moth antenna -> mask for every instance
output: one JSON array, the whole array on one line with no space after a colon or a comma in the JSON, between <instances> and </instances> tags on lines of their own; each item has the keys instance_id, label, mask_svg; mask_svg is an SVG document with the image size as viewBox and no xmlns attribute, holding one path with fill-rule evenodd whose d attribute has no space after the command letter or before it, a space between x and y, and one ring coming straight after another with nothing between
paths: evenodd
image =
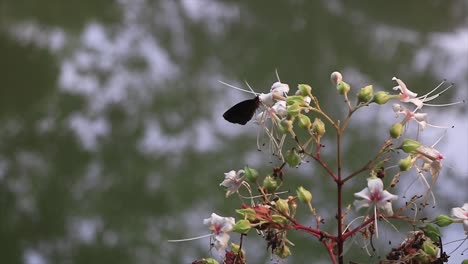
<instances>
[{"instance_id":1,"label":"moth antenna","mask_svg":"<svg viewBox=\"0 0 468 264\"><path fill-rule=\"evenodd\" d=\"M245 82L247 86L251 91L251 93L256 94L254 95L259 95L259 93L256 93L252 88L246 80Z\"/></svg>"},{"instance_id":2,"label":"moth antenna","mask_svg":"<svg viewBox=\"0 0 468 264\"><path fill-rule=\"evenodd\" d=\"M218 80L219 83L220 81L220 83L225 85L229 87L243 92L250 93L255 94L253 95L258 95L259 93L254 92L249 86L250 90L251 91L243 89L230 84L226 83L222 81Z\"/></svg>"}]
</instances>

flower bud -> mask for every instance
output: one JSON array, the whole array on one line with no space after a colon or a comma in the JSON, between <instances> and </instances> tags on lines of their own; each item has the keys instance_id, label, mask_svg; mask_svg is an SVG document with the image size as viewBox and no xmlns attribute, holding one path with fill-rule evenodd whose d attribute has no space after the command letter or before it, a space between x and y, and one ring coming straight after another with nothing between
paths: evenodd
<instances>
[{"instance_id":1,"label":"flower bud","mask_svg":"<svg viewBox=\"0 0 468 264\"><path fill-rule=\"evenodd\" d=\"M400 149L401 149L406 153L412 153L418 148L422 145L421 143L415 140L410 139L406 138L406 140L405 138L399 148Z\"/></svg>"},{"instance_id":2,"label":"flower bud","mask_svg":"<svg viewBox=\"0 0 468 264\"><path fill-rule=\"evenodd\" d=\"M312 87L310 85L304 84L299 84L298 86L298 90L299 94L305 97L306 96L311 96Z\"/></svg>"},{"instance_id":3,"label":"flower bud","mask_svg":"<svg viewBox=\"0 0 468 264\"><path fill-rule=\"evenodd\" d=\"M336 86L339 82L341 82L343 78L340 72L335 71L335 72L332 73L330 77L332 84Z\"/></svg>"},{"instance_id":4,"label":"flower bud","mask_svg":"<svg viewBox=\"0 0 468 264\"><path fill-rule=\"evenodd\" d=\"M289 96L286 98L286 102L288 106L289 106L293 105L298 104L299 107L304 101L304 97L299 95L294 95L296 96Z\"/></svg>"},{"instance_id":5,"label":"flower bud","mask_svg":"<svg viewBox=\"0 0 468 264\"><path fill-rule=\"evenodd\" d=\"M255 210L251 208L246 208L242 209L237 209L235 210L237 213L241 215L246 219L250 221L255 221L257 217L256 214Z\"/></svg>"},{"instance_id":6,"label":"flower bud","mask_svg":"<svg viewBox=\"0 0 468 264\"><path fill-rule=\"evenodd\" d=\"M299 104L300 103L296 103L294 104L289 106L286 110L287 113L291 116L295 117L299 115L301 110L301 108Z\"/></svg>"},{"instance_id":7,"label":"flower bud","mask_svg":"<svg viewBox=\"0 0 468 264\"><path fill-rule=\"evenodd\" d=\"M247 166L245 166L244 169L244 176L247 181L253 183L255 182L258 176L258 172L254 169Z\"/></svg>"},{"instance_id":8,"label":"flower bud","mask_svg":"<svg viewBox=\"0 0 468 264\"><path fill-rule=\"evenodd\" d=\"M403 131L403 125L400 123L395 123L394 126L393 124L389 130L390 136L395 139L399 138L401 135Z\"/></svg>"},{"instance_id":9,"label":"flower bud","mask_svg":"<svg viewBox=\"0 0 468 264\"><path fill-rule=\"evenodd\" d=\"M442 236L441 235L439 228L432 224L428 224L422 228L423 231L425 235L431 239L433 241L438 241L438 238Z\"/></svg>"},{"instance_id":10,"label":"flower bud","mask_svg":"<svg viewBox=\"0 0 468 264\"><path fill-rule=\"evenodd\" d=\"M280 212L284 214L289 215L290 212L289 207L288 200L279 198L275 203L276 205L276 209Z\"/></svg>"},{"instance_id":11,"label":"flower bud","mask_svg":"<svg viewBox=\"0 0 468 264\"><path fill-rule=\"evenodd\" d=\"M266 176L263 182L263 188L267 190L268 193L273 193L278 187L278 183L275 179L270 176Z\"/></svg>"},{"instance_id":12,"label":"flower bud","mask_svg":"<svg viewBox=\"0 0 468 264\"><path fill-rule=\"evenodd\" d=\"M288 151L286 156L285 159L289 166L291 167L295 167L299 165L301 161L301 159L299 155L296 150L296 149L292 148L294 149Z\"/></svg>"},{"instance_id":13,"label":"flower bud","mask_svg":"<svg viewBox=\"0 0 468 264\"><path fill-rule=\"evenodd\" d=\"M291 133L293 130L293 123L292 121L287 119L283 119L280 124L279 129L280 129L282 133L286 134L287 133Z\"/></svg>"},{"instance_id":14,"label":"flower bud","mask_svg":"<svg viewBox=\"0 0 468 264\"><path fill-rule=\"evenodd\" d=\"M287 245L283 245L283 246L276 248L275 253L277 256L283 259L288 257L288 256L292 255L292 254L288 246Z\"/></svg>"},{"instance_id":15,"label":"flower bud","mask_svg":"<svg viewBox=\"0 0 468 264\"><path fill-rule=\"evenodd\" d=\"M239 220L234 226L232 231L235 232L242 234L244 234L248 233L251 228L251 224L250 224L249 220L246 220L242 219L244 220Z\"/></svg>"},{"instance_id":16,"label":"flower bud","mask_svg":"<svg viewBox=\"0 0 468 264\"><path fill-rule=\"evenodd\" d=\"M374 102L380 105L382 105L386 103L395 96L389 95L389 93L388 92L382 91L377 91L374 96L373 101Z\"/></svg>"},{"instance_id":17,"label":"flower bud","mask_svg":"<svg viewBox=\"0 0 468 264\"><path fill-rule=\"evenodd\" d=\"M273 215L272 216L272 220L273 222L278 224L283 225L287 224L287 220L286 217L285 217L281 215L275 214Z\"/></svg>"},{"instance_id":18,"label":"flower bud","mask_svg":"<svg viewBox=\"0 0 468 264\"><path fill-rule=\"evenodd\" d=\"M324 135L326 131L325 129L325 125L321 119L319 118L315 118L313 123L312 124L312 131L315 135L319 136L323 136Z\"/></svg>"},{"instance_id":19,"label":"flower bud","mask_svg":"<svg viewBox=\"0 0 468 264\"><path fill-rule=\"evenodd\" d=\"M336 86L336 88L339 94L346 94L348 93L350 89L350 85L345 82L341 81L339 81Z\"/></svg>"},{"instance_id":20,"label":"flower bud","mask_svg":"<svg viewBox=\"0 0 468 264\"><path fill-rule=\"evenodd\" d=\"M431 257L436 257L438 253L438 247L430 240L426 240L425 242L424 240L422 247L423 251L429 255Z\"/></svg>"},{"instance_id":21,"label":"flower bud","mask_svg":"<svg viewBox=\"0 0 468 264\"><path fill-rule=\"evenodd\" d=\"M446 215L438 215L433 222L440 227L444 227L449 225L453 223L454 221L455 220Z\"/></svg>"},{"instance_id":22,"label":"flower bud","mask_svg":"<svg viewBox=\"0 0 468 264\"><path fill-rule=\"evenodd\" d=\"M297 192L298 199L302 202L309 204L311 203L312 199L312 194L307 190L303 187L301 186L297 189L296 193Z\"/></svg>"},{"instance_id":23,"label":"flower bud","mask_svg":"<svg viewBox=\"0 0 468 264\"><path fill-rule=\"evenodd\" d=\"M400 171L407 171L412 168L413 164L413 161L411 156L406 157L408 158L402 159L401 159L399 163L399 167Z\"/></svg>"},{"instance_id":24,"label":"flower bud","mask_svg":"<svg viewBox=\"0 0 468 264\"><path fill-rule=\"evenodd\" d=\"M358 103L366 103L370 101L373 97L373 87L372 85L368 85L368 86L363 87L357 95L358 101Z\"/></svg>"},{"instance_id":25,"label":"flower bud","mask_svg":"<svg viewBox=\"0 0 468 264\"><path fill-rule=\"evenodd\" d=\"M298 124L300 128L303 128L309 130L312 125L312 124L308 116L301 114L299 114L298 119Z\"/></svg>"}]
</instances>

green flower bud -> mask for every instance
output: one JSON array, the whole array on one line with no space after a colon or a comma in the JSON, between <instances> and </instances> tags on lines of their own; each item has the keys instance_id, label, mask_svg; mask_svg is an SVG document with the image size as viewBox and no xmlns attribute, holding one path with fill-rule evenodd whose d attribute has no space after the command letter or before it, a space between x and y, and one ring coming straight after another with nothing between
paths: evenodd
<instances>
[{"instance_id":1,"label":"green flower bud","mask_svg":"<svg viewBox=\"0 0 468 264\"><path fill-rule=\"evenodd\" d=\"M350 85L345 82L341 81L339 81L336 86L336 88L339 94L346 94L348 93L350 89Z\"/></svg>"},{"instance_id":2,"label":"green flower bud","mask_svg":"<svg viewBox=\"0 0 468 264\"><path fill-rule=\"evenodd\" d=\"M306 84L299 84L298 87L298 91L300 95L305 96L311 96L312 88L312 87Z\"/></svg>"},{"instance_id":3,"label":"green flower bud","mask_svg":"<svg viewBox=\"0 0 468 264\"><path fill-rule=\"evenodd\" d=\"M276 205L276 209L280 212L285 213L283 214L289 215L290 212L289 207L288 200L284 199L279 199L275 202Z\"/></svg>"},{"instance_id":4,"label":"green flower bud","mask_svg":"<svg viewBox=\"0 0 468 264\"><path fill-rule=\"evenodd\" d=\"M304 97L299 95L295 95L297 96L289 96L286 98L286 102L288 106L292 106L293 105L298 104L299 107L304 101Z\"/></svg>"},{"instance_id":5,"label":"green flower bud","mask_svg":"<svg viewBox=\"0 0 468 264\"><path fill-rule=\"evenodd\" d=\"M251 224L250 224L249 220L239 220L234 226L232 231L242 234L244 234L248 233L251 228Z\"/></svg>"},{"instance_id":6,"label":"green flower bud","mask_svg":"<svg viewBox=\"0 0 468 264\"><path fill-rule=\"evenodd\" d=\"M391 95L387 92L383 91L379 91L374 94L373 102L378 103L376 104L382 105L386 103L390 100L394 98L398 97L398 95Z\"/></svg>"},{"instance_id":7,"label":"green flower bud","mask_svg":"<svg viewBox=\"0 0 468 264\"><path fill-rule=\"evenodd\" d=\"M299 115L302 109L300 105L298 104L300 103L296 103L291 105L286 109L287 114L289 114L291 116L295 117Z\"/></svg>"},{"instance_id":8,"label":"green flower bud","mask_svg":"<svg viewBox=\"0 0 468 264\"><path fill-rule=\"evenodd\" d=\"M263 188L267 190L269 194L270 193L273 193L278 187L278 183L275 179L270 176L266 176L263 182Z\"/></svg>"},{"instance_id":9,"label":"green flower bud","mask_svg":"<svg viewBox=\"0 0 468 264\"><path fill-rule=\"evenodd\" d=\"M247 166L245 166L244 169L244 174L245 178L248 182L253 183L255 182L258 176L258 172L254 169Z\"/></svg>"},{"instance_id":10,"label":"green flower bud","mask_svg":"<svg viewBox=\"0 0 468 264\"><path fill-rule=\"evenodd\" d=\"M404 139L399 149L401 149L406 153L412 153L418 148L421 146L421 143L417 141L410 139Z\"/></svg>"},{"instance_id":11,"label":"green flower bud","mask_svg":"<svg viewBox=\"0 0 468 264\"><path fill-rule=\"evenodd\" d=\"M255 221L257 218L255 210L251 208L245 208L243 209L236 209L235 211L239 214L241 215L246 219L250 221Z\"/></svg>"},{"instance_id":12,"label":"green flower bud","mask_svg":"<svg viewBox=\"0 0 468 264\"><path fill-rule=\"evenodd\" d=\"M282 133L286 134L287 133L291 133L293 130L293 123L292 121L287 119L283 119L280 124L279 129L280 129Z\"/></svg>"},{"instance_id":13,"label":"green flower bud","mask_svg":"<svg viewBox=\"0 0 468 264\"><path fill-rule=\"evenodd\" d=\"M438 215L433 222L438 226L440 227L444 227L449 225L453 223L454 221L455 220L446 215Z\"/></svg>"},{"instance_id":14,"label":"green flower bud","mask_svg":"<svg viewBox=\"0 0 468 264\"><path fill-rule=\"evenodd\" d=\"M430 264L431 262L431 258L423 249L419 249L417 252L416 256L414 256L413 260L417 262L415 263L422 264Z\"/></svg>"},{"instance_id":15,"label":"green flower bud","mask_svg":"<svg viewBox=\"0 0 468 264\"><path fill-rule=\"evenodd\" d=\"M438 239L441 235L440 230L435 225L431 224L428 224L423 228L422 229L425 235L431 239L433 241L438 241Z\"/></svg>"},{"instance_id":16,"label":"green flower bud","mask_svg":"<svg viewBox=\"0 0 468 264\"><path fill-rule=\"evenodd\" d=\"M300 128L309 129L312 125L312 124L308 116L301 114L299 114L298 119L298 124Z\"/></svg>"},{"instance_id":17,"label":"green flower bud","mask_svg":"<svg viewBox=\"0 0 468 264\"><path fill-rule=\"evenodd\" d=\"M399 163L399 167L400 171L407 171L412 168L413 164L413 161L411 156L406 157L408 158L402 159L401 159Z\"/></svg>"},{"instance_id":18,"label":"green flower bud","mask_svg":"<svg viewBox=\"0 0 468 264\"><path fill-rule=\"evenodd\" d=\"M463 260L461 264L468 264L468 259L464 259L466 260Z\"/></svg>"},{"instance_id":19,"label":"green flower bud","mask_svg":"<svg viewBox=\"0 0 468 264\"><path fill-rule=\"evenodd\" d=\"M277 256L283 259L286 258L292 254L288 246L284 245L283 246L276 248L275 253Z\"/></svg>"},{"instance_id":20,"label":"green flower bud","mask_svg":"<svg viewBox=\"0 0 468 264\"><path fill-rule=\"evenodd\" d=\"M297 189L297 195L300 201L305 203L310 204L312 200L312 194L307 190L301 186Z\"/></svg>"},{"instance_id":21,"label":"green flower bud","mask_svg":"<svg viewBox=\"0 0 468 264\"><path fill-rule=\"evenodd\" d=\"M241 251L240 245L239 245L235 243L231 242L231 244L230 244L232 252L237 253L239 253L240 249ZM242 253L245 257L245 253L244 250L242 250Z\"/></svg>"},{"instance_id":22,"label":"green flower bud","mask_svg":"<svg viewBox=\"0 0 468 264\"><path fill-rule=\"evenodd\" d=\"M315 118L313 123L312 124L312 131L315 135L319 136L323 136L325 133L326 132L325 125L321 119L319 118Z\"/></svg>"},{"instance_id":23,"label":"green flower bud","mask_svg":"<svg viewBox=\"0 0 468 264\"><path fill-rule=\"evenodd\" d=\"M429 255L431 257L436 257L438 253L438 248L432 241L428 240L426 240L425 242L424 240L422 247L423 251Z\"/></svg>"},{"instance_id":24,"label":"green flower bud","mask_svg":"<svg viewBox=\"0 0 468 264\"><path fill-rule=\"evenodd\" d=\"M296 149L292 148L294 149L288 151L286 156L285 159L289 166L291 167L295 167L299 165L301 161L300 155L297 153Z\"/></svg>"},{"instance_id":25,"label":"green flower bud","mask_svg":"<svg viewBox=\"0 0 468 264\"><path fill-rule=\"evenodd\" d=\"M403 125L400 123L395 123L394 126L393 124L389 130L390 136L395 139L399 138L401 135L403 131Z\"/></svg>"},{"instance_id":26,"label":"green flower bud","mask_svg":"<svg viewBox=\"0 0 468 264\"><path fill-rule=\"evenodd\" d=\"M357 95L358 101L360 103L366 103L370 101L373 97L373 87L372 85L368 85L368 86L363 87Z\"/></svg>"},{"instance_id":27,"label":"green flower bud","mask_svg":"<svg viewBox=\"0 0 468 264\"><path fill-rule=\"evenodd\" d=\"M273 215L272 216L272 220L273 222L278 224L283 225L287 224L287 220L286 217L285 217L281 215L275 214Z\"/></svg>"}]
</instances>

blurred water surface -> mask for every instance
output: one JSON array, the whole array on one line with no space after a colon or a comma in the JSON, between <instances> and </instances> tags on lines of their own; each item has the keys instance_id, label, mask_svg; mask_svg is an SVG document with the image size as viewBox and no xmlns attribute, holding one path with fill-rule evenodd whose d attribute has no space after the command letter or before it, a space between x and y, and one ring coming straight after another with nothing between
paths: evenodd
<instances>
[{"instance_id":1,"label":"blurred water surface","mask_svg":"<svg viewBox=\"0 0 468 264\"><path fill-rule=\"evenodd\" d=\"M251 96L224 86L218 80L244 87L247 80L257 92L267 91L276 78L276 68L282 81L294 87L298 83L310 83L325 108L338 118L346 108L329 83L329 74L339 69L355 90L367 84L374 84L377 90L389 89L395 85L390 79L394 76L402 78L413 91L423 94L445 79L456 84L438 103L449 102L467 98L468 84L468 5L466 1L306 1L296 0L276 2L267 1L171 0L150 1L140 0L99 1L85 0L72 3L51 0L37 1L1 0L0 5L0 245L3 263L47 264L56 263L189 263L197 258L209 256L207 240L170 245L167 240L208 233L201 221L212 213L235 216L233 209L239 206L237 198L226 199L219 185L225 172L250 164L265 174L270 172L274 158L256 149L256 126L250 123L243 127L227 123L222 117L222 112L235 103ZM438 145L448 160L440 180L445 184L436 191L440 213L467 202L467 106L427 109L434 124L452 126ZM385 112L375 107L357 117L358 123L352 125L345 146L346 170L351 171L368 158L385 136L386 128L395 121L389 107ZM300 183L313 191L316 205L331 227L334 215L327 208L335 203L323 174L310 163L298 170L288 169L291 188ZM296 243L292 258L279 263L329 262L325 251L317 242L293 233L290 238ZM248 263L269 263L272 257L260 239L251 234L244 242L249 248ZM377 261L355 246L350 251L350 259L365 263ZM429 145L446 132L430 129L421 134L421 140ZM352 193L364 188L364 175L344 197L352 202ZM447 233L446 241L463 238L462 230L460 226ZM332 135L324 156L333 161ZM300 220L312 224L312 219L304 214ZM462 260L458 250L450 260Z\"/></svg>"}]
</instances>

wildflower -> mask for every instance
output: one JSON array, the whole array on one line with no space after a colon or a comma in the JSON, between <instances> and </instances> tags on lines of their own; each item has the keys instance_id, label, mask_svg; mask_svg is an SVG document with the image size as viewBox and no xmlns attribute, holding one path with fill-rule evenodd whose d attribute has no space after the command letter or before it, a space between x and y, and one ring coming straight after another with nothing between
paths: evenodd
<instances>
[{"instance_id":1,"label":"wildflower","mask_svg":"<svg viewBox=\"0 0 468 264\"><path fill-rule=\"evenodd\" d=\"M246 171L242 170L237 171L231 170L230 172L224 173L225 177L224 181L219 185L222 186L227 187L227 190L226 197L228 197L234 193L238 192L239 188L243 185L247 187L250 191L250 187L247 182L244 181L245 172Z\"/></svg>"},{"instance_id":2,"label":"wildflower","mask_svg":"<svg viewBox=\"0 0 468 264\"><path fill-rule=\"evenodd\" d=\"M394 195L383 189L383 181L379 178L368 178L368 187L359 192L353 195L358 198L362 198L362 200L357 200L353 203L357 210L363 207L369 207L373 206L374 218L375 230L378 238L377 210L382 208L386 215L393 215L391 200L396 200L399 196Z\"/></svg>"},{"instance_id":3,"label":"wildflower","mask_svg":"<svg viewBox=\"0 0 468 264\"><path fill-rule=\"evenodd\" d=\"M182 242L195 240L207 237L214 237L214 241L213 246L217 249L219 254L220 254L223 249L227 248L230 237L228 233L231 232L235 224L235 219L232 217L222 217L212 212L211 217L203 220L203 224L210 226L212 233L196 237L176 240L168 240L168 242Z\"/></svg>"},{"instance_id":4,"label":"wildflower","mask_svg":"<svg viewBox=\"0 0 468 264\"><path fill-rule=\"evenodd\" d=\"M218 251L219 254L223 249L227 248L228 242L230 238L229 233L235 225L235 219L232 217L222 217L214 213L212 213L210 218L204 219L203 223L210 226L210 228L213 232L214 236L214 246Z\"/></svg>"},{"instance_id":5,"label":"wildflower","mask_svg":"<svg viewBox=\"0 0 468 264\"><path fill-rule=\"evenodd\" d=\"M402 121L402 125L406 124L409 120L412 120L419 124L420 130L424 130L426 127L443 128L448 128L448 127L433 125L428 123L427 120L427 113L423 113L412 111L403 106L399 104L393 104L392 108L395 113L396 113L397 117L401 115L405 116L404 120Z\"/></svg>"},{"instance_id":6,"label":"wildflower","mask_svg":"<svg viewBox=\"0 0 468 264\"><path fill-rule=\"evenodd\" d=\"M454 222L459 223L463 223L463 227L466 235L468 235L468 203L463 203L465 204L461 207L457 207L452 209L452 215L457 218L454 221Z\"/></svg>"},{"instance_id":7,"label":"wildflower","mask_svg":"<svg viewBox=\"0 0 468 264\"><path fill-rule=\"evenodd\" d=\"M393 214L391 203L392 200L396 200L399 196L394 195L383 189L383 183L381 179L377 178L369 178L368 181L368 187L359 192L353 195L358 198L362 198L362 200L357 200L353 203L357 210L363 207L369 207L374 206L374 213L377 214L377 209L383 209L388 216Z\"/></svg>"},{"instance_id":8,"label":"wildflower","mask_svg":"<svg viewBox=\"0 0 468 264\"><path fill-rule=\"evenodd\" d=\"M278 81L278 82L273 83L273 84L270 90L271 93L275 93L283 96L287 96L287 95L289 91L289 85L284 83L282 83Z\"/></svg>"},{"instance_id":9,"label":"wildflower","mask_svg":"<svg viewBox=\"0 0 468 264\"><path fill-rule=\"evenodd\" d=\"M409 90L404 82L397 78L393 76L392 80L396 81L398 85L392 88L395 90L400 90L400 101L415 104L416 108L414 112L423 107L423 105L432 106L446 106L458 104L465 101L461 101L452 103L436 105L426 103L438 97L446 91L452 87L452 85L450 85L439 92L435 94L432 93L436 92L445 82L445 81L442 82L432 90L426 94L422 96L417 97L417 93L415 93Z\"/></svg>"},{"instance_id":10,"label":"wildflower","mask_svg":"<svg viewBox=\"0 0 468 264\"><path fill-rule=\"evenodd\" d=\"M269 148L271 152L275 155L279 156L279 158L283 160L282 149L286 135L282 134L280 130L280 123L281 119L287 116L287 110L286 102L278 99L272 107L268 107L262 112L257 115L255 122L257 124L260 126L257 136L257 148L260 149L260 137L266 134L269 140Z\"/></svg>"}]
</instances>

